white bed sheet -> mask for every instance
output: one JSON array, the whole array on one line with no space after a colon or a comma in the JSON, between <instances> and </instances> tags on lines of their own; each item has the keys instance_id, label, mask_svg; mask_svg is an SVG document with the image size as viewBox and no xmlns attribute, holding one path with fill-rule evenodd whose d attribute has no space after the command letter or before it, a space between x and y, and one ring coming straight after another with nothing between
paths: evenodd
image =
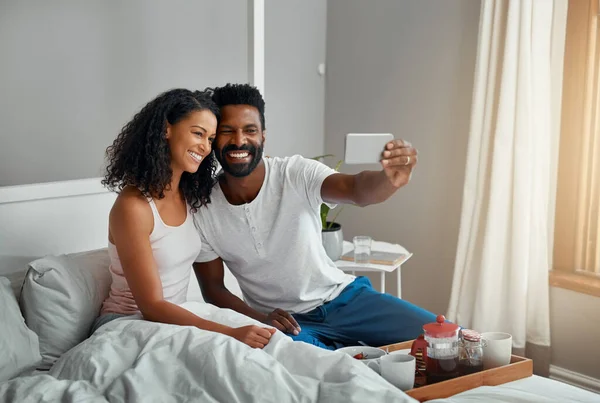
<instances>
[{"instance_id":1,"label":"white bed sheet","mask_svg":"<svg viewBox=\"0 0 600 403\"><path fill-rule=\"evenodd\" d=\"M431 400L427 403L473 403L477 402L504 403L563 403L572 402L595 403L600 402L600 395L562 383L544 378L534 376L529 378L494 387L482 387L468 391L446 399ZM126 400L121 396L105 396L89 382L84 381L59 380L47 374L18 378L0 385L0 402L81 402L121 402ZM187 401L193 400L193 396L172 396L164 400L164 395L155 396L155 398L148 398L143 401ZM374 395L372 399L365 400L365 402L384 402ZM197 401L215 401L205 399L199 394ZM263 401L258 397L246 401Z\"/></svg>"},{"instance_id":2,"label":"white bed sheet","mask_svg":"<svg viewBox=\"0 0 600 403\"><path fill-rule=\"evenodd\" d=\"M594 403L600 403L600 395L589 391L543 377L534 376L496 386L489 386L481 387L461 393L449 398L432 400L427 403L472 403L476 402L513 403L573 403L577 402Z\"/></svg>"}]
</instances>

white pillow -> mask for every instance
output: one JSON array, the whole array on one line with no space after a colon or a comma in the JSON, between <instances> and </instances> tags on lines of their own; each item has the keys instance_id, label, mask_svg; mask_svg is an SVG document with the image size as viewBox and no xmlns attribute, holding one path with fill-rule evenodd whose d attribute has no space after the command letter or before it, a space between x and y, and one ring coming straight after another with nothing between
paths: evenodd
<instances>
[{"instance_id":1,"label":"white pillow","mask_svg":"<svg viewBox=\"0 0 600 403\"><path fill-rule=\"evenodd\" d=\"M49 369L61 355L88 337L92 324L98 316L102 303L108 295L111 283L109 268L110 260L106 249L68 255L50 256L31 262L24 282L20 300L21 308L26 323L39 337L40 351L43 360L38 369Z\"/></svg>"},{"instance_id":2,"label":"white pillow","mask_svg":"<svg viewBox=\"0 0 600 403\"><path fill-rule=\"evenodd\" d=\"M15 377L26 370L34 369L41 360L39 349L39 344L37 335L26 326L13 291L9 280L4 277L0 277L0 324L2 324L2 331L0 331L0 357L1 361L0 372L0 382L6 381Z\"/></svg>"},{"instance_id":3,"label":"white pillow","mask_svg":"<svg viewBox=\"0 0 600 403\"><path fill-rule=\"evenodd\" d=\"M0 276L6 277L10 281L14 293L18 302L21 290L21 289L28 267L28 263L40 257L7 255L0 255Z\"/></svg>"}]
</instances>

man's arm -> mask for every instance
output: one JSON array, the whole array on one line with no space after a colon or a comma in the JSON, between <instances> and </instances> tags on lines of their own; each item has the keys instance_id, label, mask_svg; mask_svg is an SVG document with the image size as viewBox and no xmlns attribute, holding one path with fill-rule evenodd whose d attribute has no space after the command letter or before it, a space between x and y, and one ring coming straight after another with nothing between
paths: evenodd
<instances>
[{"instance_id":1,"label":"man's arm","mask_svg":"<svg viewBox=\"0 0 600 403\"><path fill-rule=\"evenodd\" d=\"M208 262L197 262L193 264L194 270L202 291L203 296L206 301L219 307L231 309L266 324L269 324L286 333L297 334L301 331L300 327L290 313L280 309L276 309L268 315L257 311L229 291L224 284L224 268L222 258L218 258Z\"/></svg>"},{"instance_id":2,"label":"man's arm","mask_svg":"<svg viewBox=\"0 0 600 403\"><path fill-rule=\"evenodd\" d=\"M382 153L381 163L384 170L378 171L363 171L354 175L343 174L339 173L328 176L324 181L321 190L321 196L326 203L340 204L345 203L365 206L382 202L386 200L398 190L409 182L413 170L417 162L417 152L410 143L402 140L394 140L386 144L385 149Z\"/></svg>"}]
</instances>

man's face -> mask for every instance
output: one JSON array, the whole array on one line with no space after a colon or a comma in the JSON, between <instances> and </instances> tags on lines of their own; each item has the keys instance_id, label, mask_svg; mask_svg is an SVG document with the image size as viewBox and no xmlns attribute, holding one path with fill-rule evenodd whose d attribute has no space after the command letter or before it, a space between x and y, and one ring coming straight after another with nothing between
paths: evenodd
<instances>
[{"instance_id":1,"label":"man's face","mask_svg":"<svg viewBox=\"0 0 600 403\"><path fill-rule=\"evenodd\" d=\"M225 105L221 110L221 120L217 130L216 138L213 145L216 157L225 172L235 177L244 177L252 173L261 160L263 153L264 134L260 120L260 115L258 109L252 106L246 105Z\"/></svg>"}]
</instances>

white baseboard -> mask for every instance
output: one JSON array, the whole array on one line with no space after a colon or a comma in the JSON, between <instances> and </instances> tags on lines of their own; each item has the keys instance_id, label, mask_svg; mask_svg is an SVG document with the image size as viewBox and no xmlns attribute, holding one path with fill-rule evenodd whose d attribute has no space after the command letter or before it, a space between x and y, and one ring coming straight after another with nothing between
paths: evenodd
<instances>
[{"instance_id":1,"label":"white baseboard","mask_svg":"<svg viewBox=\"0 0 600 403\"><path fill-rule=\"evenodd\" d=\"M563 368L552 365L550 367L549 374L551 379L565 383L588 390L600 394L600 380L586 375L582 374Z\"/></svg>"}]
</instances>

